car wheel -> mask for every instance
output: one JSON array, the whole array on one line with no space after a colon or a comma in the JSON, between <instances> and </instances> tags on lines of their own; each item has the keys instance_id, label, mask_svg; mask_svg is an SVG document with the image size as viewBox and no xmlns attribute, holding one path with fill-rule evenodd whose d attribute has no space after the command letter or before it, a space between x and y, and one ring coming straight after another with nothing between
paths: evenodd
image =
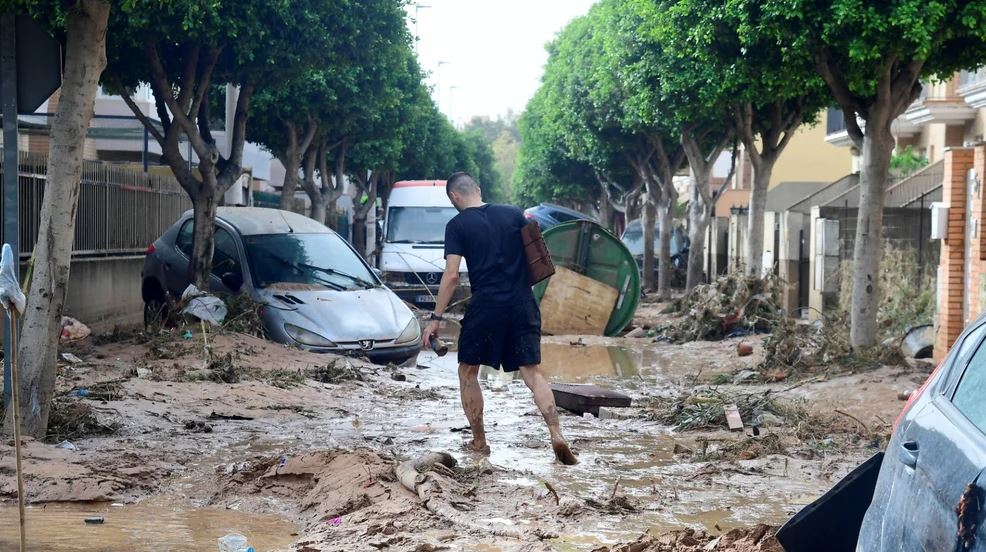
<instances>
[{"instance_id":1,"label":"car wheel","mask_svg":"<svg viewBox=\"0 0 986 552\"><path fill-rule=\"evenodd\" d=\"M145 284L145 295L143 318L145 328L159 327L167 324L171 317L170 306L165 294L159 286L150 281L149 284Z\"/></svg>"}]
</instances>

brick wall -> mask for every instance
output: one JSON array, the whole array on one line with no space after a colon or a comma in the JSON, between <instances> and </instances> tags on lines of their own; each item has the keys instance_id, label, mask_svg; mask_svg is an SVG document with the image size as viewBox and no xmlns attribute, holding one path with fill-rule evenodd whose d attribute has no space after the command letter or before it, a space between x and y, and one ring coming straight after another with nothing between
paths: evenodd
<instances>
[{"instance_id":1,"label":"brick wall","mask_svg":"<svg viewBox=\"0 0 986 552\"><path fill-rule=\"evenodd\" d=\"M965 241L967 209L978 209L981 215L982 207L981 194L970 203L967 197L967 180L968 172L975 164L977 154L982 159L983 147L979 146L975 151L970 148L953 148L946 152L944 169L943 202L949 207L947 235L941 244L939 267L939 289L938 322L935 349L936 359L942 358L960 334L965 325L964 303L965 297ZM973 262L974 270L979 271L981 263Z\"/></svg>"}]
</instances>

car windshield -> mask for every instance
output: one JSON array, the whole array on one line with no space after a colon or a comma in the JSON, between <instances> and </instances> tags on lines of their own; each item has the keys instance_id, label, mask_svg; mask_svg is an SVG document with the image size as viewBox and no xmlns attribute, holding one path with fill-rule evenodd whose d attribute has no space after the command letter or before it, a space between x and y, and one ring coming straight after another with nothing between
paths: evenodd
<instances>
[{"instance_id":1,"label":"car windshield","mask_svg":"<svg viewBox=\"0 0 986 552\"><path fill-rule=\"evenodd\" d=\"M388 211L387 232L387 241L391 243L423 243L440 244L444 243L445 228L447 223L458 213L454 207L390 207Z\"/></svg>"},{"instance_id":2,"label":"car windshield","mask_svg":"<svg viewBox=\"0 0 986 552\"><path fill-rule=\"evenodd\" d=\"M635 225L631 224L627 228L621 239L633 256L642 256L644 251L644 242L642 230L642 226L638 224ZM685 242L682 233L678 232L672 231L671 250L671 255L676 255L681 253L685 246ZM659 254L660 244L660 240L658 234L658 227L655 225L655 233L654 250L655 254Z\"/></svg>"},{"instance_id":3,"label":"car windshield","mask_svg":"<svg viewBox=\"0 0 986 552\"><path fill-rule=\"evenodd\" d=\"M255 287L264 288L279 284L294 284L323 286L338 290L363 289L378 285L372 273L345 242L337 234L275 234L250 236L243 238Z\"/></svg>"}]
</instances>

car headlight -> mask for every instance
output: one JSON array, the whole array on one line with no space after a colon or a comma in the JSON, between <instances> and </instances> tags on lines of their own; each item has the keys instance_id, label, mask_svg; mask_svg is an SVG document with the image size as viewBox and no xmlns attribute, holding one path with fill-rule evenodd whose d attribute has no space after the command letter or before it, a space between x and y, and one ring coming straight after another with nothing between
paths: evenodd
<instances>
[{"instance_id":1,"label":"car headlight","mask_svg":"<svg viewBox=\"0 0 986 552\"><path fill-rule=\"evenodd\" d=\"M316 333L291 324L285 324L284 327L289 336L297 342L304 345L315 347L336 347L335 343Z\"/></svg>"},{"instance_id":2,"label":"car headlight","mask_svg":"<svg viewBox=\"0 0 986 552\"><path fill-rule=\"evenodd\" d=\"M398 344L405 344L417 341L421 339L421 333L419 324L416 318L412 318L409 323L402 332L395 342Z\"/></svg>"}]
</instances>

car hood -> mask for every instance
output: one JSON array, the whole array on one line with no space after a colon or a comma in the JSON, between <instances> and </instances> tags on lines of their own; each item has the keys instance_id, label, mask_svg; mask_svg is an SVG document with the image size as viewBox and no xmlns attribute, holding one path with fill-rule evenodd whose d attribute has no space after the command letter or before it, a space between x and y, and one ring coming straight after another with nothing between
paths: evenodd
<instances>
[{"instance_id":1,"label":"car hood","mask_svg":"<svg viewBox=\"0 0 986 552\"><path fill-rule=\"evenodd\" d=\"M313 331L337 343L352 342L365 339L382 340L395 340L415 317L408 307L390 290L382 287L364 290L338 291L321 288L303 289L296 287L289 289L266 288L258 291L260 302L274 308L282 321Z\"/></svg>"}]
</instances>

